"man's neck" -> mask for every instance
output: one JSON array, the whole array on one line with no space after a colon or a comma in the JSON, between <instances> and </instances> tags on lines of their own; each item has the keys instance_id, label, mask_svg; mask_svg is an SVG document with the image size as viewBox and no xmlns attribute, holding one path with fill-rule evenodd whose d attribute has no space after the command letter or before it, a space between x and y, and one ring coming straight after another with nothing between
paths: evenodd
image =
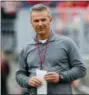
<instances>
[{"instance_id":1,"label":"man's neck","mask_svg":"<svg viewBox=\"0 0 89 95\"><path fill-rule=\"evenodd\" d=\"M38 40L45 40L49 38L50 34L50 32L47 32L49 33L38 35L37 36Z\"/></svg>"}]
</instances>

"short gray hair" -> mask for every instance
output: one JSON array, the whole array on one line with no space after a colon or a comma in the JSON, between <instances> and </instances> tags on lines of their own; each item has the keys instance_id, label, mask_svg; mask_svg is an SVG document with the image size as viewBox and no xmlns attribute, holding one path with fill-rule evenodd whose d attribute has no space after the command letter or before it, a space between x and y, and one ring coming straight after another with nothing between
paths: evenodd
<instances>
[{"instance_id":1,"label":"short gray hair","mask_svg":"<svg viewBox=\"0 0 89 95\"><path fill-rule=\"evenodd\" d=\"M46 10L47 11L48 11L49 16L51 16L51 12L48 6L47 6L43 4L37 4L35 5L30 8L30 16L33 10L34 11L38 11L38 12Z\"/></svg>"}]
</instances>

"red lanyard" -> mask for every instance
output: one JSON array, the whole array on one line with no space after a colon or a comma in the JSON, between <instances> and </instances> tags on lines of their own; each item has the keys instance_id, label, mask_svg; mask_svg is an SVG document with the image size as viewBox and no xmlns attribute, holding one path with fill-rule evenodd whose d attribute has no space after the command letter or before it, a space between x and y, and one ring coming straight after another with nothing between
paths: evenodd
<instances>
[{"instance_id":1,"label":"red lanyard","mask_svg":"<svg viewBox=\"0 0 89 95\"><path fill-rule=\"evenodd\" d=\"M37 45L38 53L40 60L41 65L41 69L44 69L44 65L46 54L48 46L48 41L47 39L45 50L44 48L44 53L43 57L42 57L39 45L38 40L37 41Z\"/></svg>"}]
</instances>

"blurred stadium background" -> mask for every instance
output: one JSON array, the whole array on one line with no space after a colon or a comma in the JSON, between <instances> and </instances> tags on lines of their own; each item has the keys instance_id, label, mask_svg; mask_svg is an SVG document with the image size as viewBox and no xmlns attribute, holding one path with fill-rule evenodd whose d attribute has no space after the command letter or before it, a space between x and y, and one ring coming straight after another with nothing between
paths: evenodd
<instances>
[{"instance_id":1,"label":"blurred stadium background","mask_svg":"<svg viewBox=\"0 0 89 95\"><path fill-rule=\"evenodd\" d=\"M17 83L15 79L15 73L17 69L18 63L18 56L22 48L31 41L32 38L34 37L35 33L34 33L30 23L30 7L34 5L35 4L42 3L49 6L50 7L53 19L52 26L53 31L59 34L67 36L73 39L78 46L80 50L82 56L84 60L85 64L87 68L87 71L88 73L89 71L89 1L44 1L46 0L40 1L42 0L36 1L24 0L26 1L17 1L19 2L13 1L15 2L9 1L2 1L1 4L1 67L2 65L1 71L1 89L2 93L1 94L3 95L3 91L5 95L8 93L11 94L20 94L25 93L25 89L21 88ZM89 94L89 75L87 72L87 74L85 77L79 80L74 81L72 84L73 89L73 93L80 94ZM6 68L5 65L2 64L6 64Z\"/></svg>"}]
</instances>

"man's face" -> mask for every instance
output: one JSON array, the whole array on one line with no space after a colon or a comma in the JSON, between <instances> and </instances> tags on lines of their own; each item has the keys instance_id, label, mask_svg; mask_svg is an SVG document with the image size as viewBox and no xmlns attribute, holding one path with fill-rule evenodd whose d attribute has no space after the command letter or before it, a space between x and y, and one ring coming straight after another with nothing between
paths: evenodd
<instances>
[{"instance_id":1,"label":"man's face","mask_svg":"<svg viewBox=\"0 0 89 95\"><path fill-rule=\"evenodd\" d=\"M50 27L51 21L52 20L48 13L49 12L45 10L40 12L38 11L33 11L31 15L31 23L33 27L37 34L42 34L46 33L50 31Z\"/></svg>"}]
</instances>

